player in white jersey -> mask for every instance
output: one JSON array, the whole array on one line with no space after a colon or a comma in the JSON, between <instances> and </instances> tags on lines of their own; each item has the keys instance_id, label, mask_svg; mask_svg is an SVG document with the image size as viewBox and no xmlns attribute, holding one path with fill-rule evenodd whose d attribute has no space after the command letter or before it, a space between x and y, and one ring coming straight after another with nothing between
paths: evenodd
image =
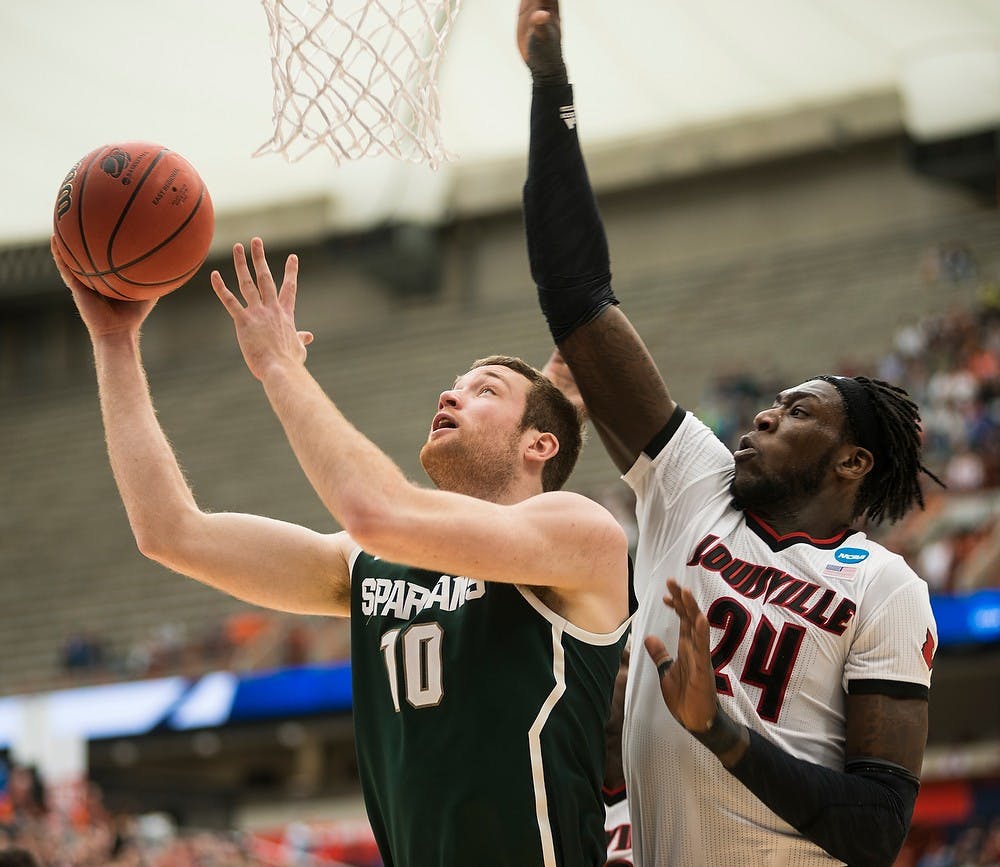
<instances>
[{"instance_id":1,"label":"player in white jersey","mask_svg":"<svg viewBox=\"0 0 1000 867\"><path fill-rule=\"evenodd\" d=\"M637 493L640 528L637 573L643 575L636 635L657 637L658 660L666 659L664 646L677 648L684 621L658 602L663 589L659 576L676 576L676 589L686 588L711 627L712 663L704 677L713 677L726 713L737 723L757 731L788 754L839 770L845 765L847 695L881 694L919 702L926 696L936 635L925 585L900 558L848 527L819 539L804 533L781 533L752 510L733 509L734 457L698 419L677 409L680 425L654 459L643 454L625 477ZM629 774L634 826L644 864L725 863L734 844L752 849L762 861L796 865L837 863L835 859L776 815L745 787L730 784L723 766L710 750L696 745L673 717L664 713L659 671L652 665L634 665L625 735L627 756L642 757L642 772ZM665 814L655 786L672 774L683 780L684 797ZM778 407L759 415L759 422L780 427ZM817 403L816 397L792 397L796 412ZM759 458L749 446L738 454L745 463ZM712 718L714 705L702 715L706 722ZM763 440L773 428L754 435Z\"/></svg>"},{"instance_id":2,"label":"player in white jersey","mask_svg":"<svg viewBox=\"0 0 1000 867\"><path fill-rule=\"evenodd\" d=\"M620 662L619 669L615 682L610 715L606 729L606 757L603 795L605 806L605 828L607 840L607 859L605 867L633 867L632 852L632 826L622 760L622 740L625 696L631 651L630 636Z\"/></svg>"},{"instance_id":3,"label":"player in white jersey","mask_svg":"<svg viewBox=\"0 0 1000 867\"><path fill-rule=\"evenodd\" d=\"M632 852L632 829L628 801L624 786L617 793L605 793L606 815L605 824L608 846L606 867L633 867Z\"/></svg>"},{"instance_id":4,"label":"player in white jersey","mask_svg":"<svg viewBox=\"0 0 1000 867\"><path fill-rule=\"evenodd\" d=\"M609 453L636 492L640 539L635 565L639 609L632 629L648 653L635 652L630 669L623 747L637 866L891 864L905 837L917 792L927 732L927 700L936 634L926 586L900 559L852 528L858 518L898 520L912 505L922 505L919 414L902 390L865 378L815 377L783 392L761 413L733 456L702 423L676 405L648 352L612 294L606 240L578 144L572 93L561 54L558 4L552 0L521 0L517 41L533 78L531 137L524 201L529 254L542 308L567 367L556 357L549 375L563 374L567 392L577 388Z\"/></svg>"}]
</instances>

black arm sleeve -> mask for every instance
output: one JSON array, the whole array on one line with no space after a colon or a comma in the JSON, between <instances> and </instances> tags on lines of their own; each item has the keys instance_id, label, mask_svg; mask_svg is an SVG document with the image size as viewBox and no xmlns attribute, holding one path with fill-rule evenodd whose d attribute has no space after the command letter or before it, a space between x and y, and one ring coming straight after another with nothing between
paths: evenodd
<instances>
[{"instance_id":1,"label":"black arm sleeve","mask_svg":"<svg viewBox=\"0 0 1000 867\"><path fill-rule=\"evenodd\" d=\"M527 179L523 191L525 225L531 273L537 285L540 304L554 339L558 343L578 327L593 319L608 306L618 303L612 291L608 245L577 137L572 88L568 85L534 86L531 113L531 128Z\"/></svg>"},{"instance_id":2,"label":"black arm sleeve","mask_svg":"<svg viewBox=\"0 0 1000 867\"><path fill-rule=\"evenodd\" d=\"M745 755L729 771L774 812L831 855L854 867L892 865L906 837L919 787L918 779L902 766L875 759L854 759L847 762L844 773L793 757L750 729L750 745Z\"/></svg>"}]
</instances>

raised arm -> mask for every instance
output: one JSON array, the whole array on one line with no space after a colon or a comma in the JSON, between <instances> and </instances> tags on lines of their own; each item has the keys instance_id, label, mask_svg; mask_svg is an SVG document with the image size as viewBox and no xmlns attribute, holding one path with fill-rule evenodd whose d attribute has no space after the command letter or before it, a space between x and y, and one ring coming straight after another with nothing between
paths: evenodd
<instances>
[{"instance_id":1,"label":"raised arm","mask_svg":"<svg viewBox=\"0 0 1000 867\"><path fill-rule=\"evenodd\" d=\"M297 282L297 259L289 256L280 292L269 270L261 240L255 237L250 245L256 279L251 275L242 245L235 246L234 258L242 301L230 292L218 271L211 276L216 293L235 321L238 340L251 373L259 379L304 471L330 512L362 547L381 558L477 579L543 586L571 595L577 593L616 604L605 606L614 629L626 616L627 541L620 526L606 509L578 494L554 491L509 504L495 503L462 494L420 487L410 482L392 460L345 418L304 366L305 351L295 338L294 307ZM537 448L548 448L551 434L540 435Z\"/></svg>"},{"instance_id":2,"label":"raised arm","mask_svg":"<svg viewBox=\"0 0 1000 867\"><path fill-rule=\"evenodd\" d=\"M299 613L349 615L349 579L347 561L352 544L345 533L325 535L291 524L253 515L230 513L207 513L199 509L155 414L139 352L139 329L155 302L123 302L106 299L76 281L53 250L60 273L72 293L93 341L101 407L111 467L138 547L144 555L178 572L244 600L265 607Z\"/></svg>"},{"instance_id":3,"label":"raised arm","mask_svg":"<svg viewBox=\"0 0 1000 867\"><path fill-rule=\"evenodd\" d=\"M775 813L831 855L854 867L888 867L893 864L908 831L919 786L919 778L928 729L928 705L927 700L895 698L880 694L847 696L845 766L836 770L794 757L753 730L735 722L719 705L709 647L709 625L690 592L670 580L664 601L680 618L680 633L676 657L672 659L660 638L648 635L644 644L650 661L657 666L664 703L677 721L719 758L724 767Z\"/></svg>"},{"instance_id":4,"label":"raised arm","mask_svg":"<svg viewBox=\"0 0 1000 867\"><path fill-rule=\"evenodd\" d=\"M620 308L611 288L610 264L606 237L579 144L572 94L561 53L561 36L558 3L553 0L521 0L517 29L518 45L534 79L528 169L523 198L529 259L541 306L553 337L573 374L590 415L613 461L624 472L668 421L675 406L646 346Z\"/></svg>"}]
</instances>

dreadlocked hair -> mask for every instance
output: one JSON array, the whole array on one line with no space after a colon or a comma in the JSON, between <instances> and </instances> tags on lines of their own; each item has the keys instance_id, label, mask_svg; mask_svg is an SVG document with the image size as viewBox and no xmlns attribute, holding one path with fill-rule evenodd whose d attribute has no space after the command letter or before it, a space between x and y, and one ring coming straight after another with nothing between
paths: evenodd
<instances>
[{"instance_id":1,"label":"dreadlocked hair","mask_svg":"<svg viewBox=\"0 0 1000 867\"><path fill-rule=\"evenodd\" d=\"M872 471L866 477L859 491L855 506L855 517L865 514L875 524L887 519L891 522L899 520L915 505L924 508L924 498L920 483L920 473L924 473L941 487L945 485L921 461L921 421L918 407L904 389L881 380L858 376L852 378L865 388L875 410L876 422L881 434L881 454L877 455Z\"/></svg>"}]
</instances>

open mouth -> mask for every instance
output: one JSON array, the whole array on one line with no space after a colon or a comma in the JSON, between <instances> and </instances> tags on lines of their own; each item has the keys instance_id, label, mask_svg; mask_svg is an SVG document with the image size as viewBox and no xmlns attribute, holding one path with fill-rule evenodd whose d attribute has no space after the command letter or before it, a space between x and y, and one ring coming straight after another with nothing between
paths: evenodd
<instances>
[{"instance_id":1,"label":"open mouth","mask_svg":"<svg viewBox=\"0 0 1000 867\"><path fill-rule=\"evenodd\" d=\"M757 451L752 445L748 436L743 436L739 441L737 448L734 452L734 458L737 462L748 459L756 455Z\"/></svg>"},{"instance_id":2,"label":"open mouth","mask_svg":"<svg viewBox=\"0 0 1000 867\"><path fill-rule=\"evenodd\" d=\"M438 413L434 418L432 422L431 431L434 432L444 429L457 429L457 424L449 415L442 413Z\"/></svg>"}]
</instances>

